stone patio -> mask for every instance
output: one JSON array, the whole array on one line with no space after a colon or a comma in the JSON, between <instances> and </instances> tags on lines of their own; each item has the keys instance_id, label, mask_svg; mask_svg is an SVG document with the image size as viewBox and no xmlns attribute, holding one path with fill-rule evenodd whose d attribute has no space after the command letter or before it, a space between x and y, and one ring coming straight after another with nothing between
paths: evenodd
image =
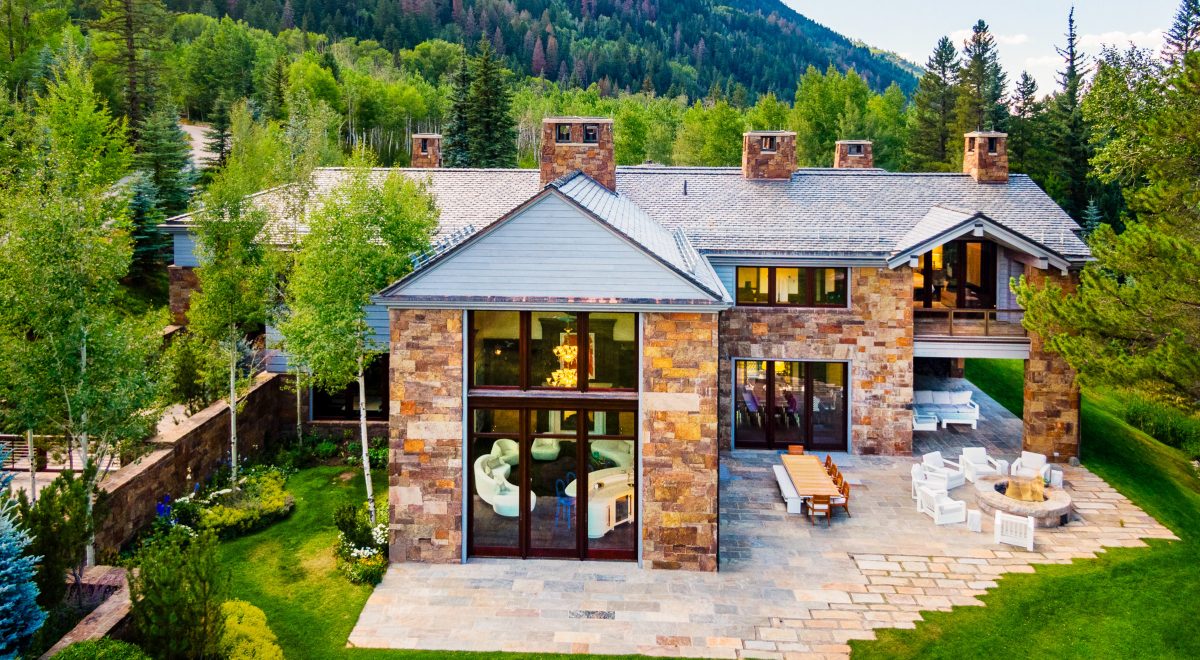
<instances>
[{"instance_id":1,"label":"stone patio","mask_svg":"<svg viewBox=\"0 0 1200 660\"><path fill-rule=\"evenodd\" d=\"M1143 546L1143 538L1174 539L1174 535L1085 468L1064 466L1065 483L1076 503L1077 517L1069 525L1053 530L1038 530L1036 552L992 544L991 520L984 520L984 533L972 533L962 524L939 527L917 512L909 491L909 458L833 455L852 485L851 518L836 513L831 527L813 526L804 517L786 514L771 471L776 453L746 450L721 455L720 573L643 570L634 564L540 560L473 560L464 565L394 564L365 607L348 643L352 647L615 654L621 653L714 658L843 658L849 656L848 640L872 638L876 627L912 628L923 611L982 604L978 599L1006 572L1033 572L1033 565L1093 557L1107 547ZM954 498L974 500L970 484L951 492Z\"/></svg>"}]
</instances>

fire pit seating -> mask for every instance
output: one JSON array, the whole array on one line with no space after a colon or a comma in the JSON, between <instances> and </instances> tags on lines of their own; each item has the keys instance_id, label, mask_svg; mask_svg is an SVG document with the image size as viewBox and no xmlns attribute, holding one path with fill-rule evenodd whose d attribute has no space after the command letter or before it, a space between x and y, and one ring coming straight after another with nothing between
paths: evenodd
<instances>
[{"instance_id":1,"label":"fire pit seating","mask_svg":"<svg viewBox=\"0 0 1200 660\"><path fill-rule=\"evenodd\" d=\"M1011 476L1028 477L1041 476L1045 483L1049 483L1051 468L1045 455L1031 452L1023 451L1020 458L1013 462L1010 469Z\"/></svg>"},{"instance_id":2,"label":"fire pit seating","mask_svg":"<svg viewBox=\"0 0 1200 660\"><path fill-rule=\"evenodd\" d=\"M951 524L965 522L966 518L966 502L952 499L943 491L937 491L923 486L918 489L918 510L932 518L937 525Z\"/></svg>"},{"instance_id":3,"label":"fire pit seating","mask_svg":"<svg viewBox=\"0 0 1200 660\"><path fill-rule=\"evenodd\" d=\"M947 482L947 489L952 489L964 484L965 478L962 468L959 464L944 459L939 451L925 453L922 458L922 464L926 474L932 474L943 475Z\"/></svg>"},{"instance_id":4,"label":"fire pit seating","mask_svg":"<svg viewBox=\"0 0 1200 660\"><path fill-rule=\"evenodd\" d=\"M914 464L911 468L911 496L913 500L918 500L918 489L923 486L936 491L947 492L948 486L946 475L940 473L936 474L926 472L922 464Z\"/></svg>"},{"instance_id":5,"label":"fire pit seating","mask_svg":"<svg viewBox=\"0 0 1200 660\"><path fill-rule=\"evenodd\" d=\"M960 463L966 480L974 484L979 476L994 475L1001 473L1001 467L998 461L988 456L986 448L978 447L963 448L960 458Z\"/></svg>"},{"instance_id":6,"label":"fire pit seating","mask_svg":"<svg viewBox=\"0 0 1200 660\"><path fill-rule=\"evenodd\" d=\"M921 416L935 415L940 421L943 429L949 424L969 424L972 429L977 429L980 409L978 404L972 401L972 390L943 391L915 390L913 394L914 414Z\"/></svg>"}]
</instances>

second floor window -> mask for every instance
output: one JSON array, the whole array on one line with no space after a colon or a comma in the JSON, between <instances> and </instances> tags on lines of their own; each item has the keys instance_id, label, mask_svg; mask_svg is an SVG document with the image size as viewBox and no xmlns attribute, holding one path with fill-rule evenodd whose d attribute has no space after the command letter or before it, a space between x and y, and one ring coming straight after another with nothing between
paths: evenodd
<instances>
[{"instance_id":1,"label":"second floor window","mask_svg":"<svg viewBox=\"0 0 1200 660\"><path fill-rule=\"evenodd\" d=\"M848 302L848 270L844 268L756 267L737 267L736 272L736 301L738 305L757 306L823 307L846 307Z\"/></svg>"}]
</instances>

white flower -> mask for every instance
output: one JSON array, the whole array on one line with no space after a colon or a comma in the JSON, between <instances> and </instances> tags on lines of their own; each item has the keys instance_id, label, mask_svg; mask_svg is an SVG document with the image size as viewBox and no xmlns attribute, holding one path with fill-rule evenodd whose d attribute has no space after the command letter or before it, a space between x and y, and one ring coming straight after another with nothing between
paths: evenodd
<instances>
[{"instance_id":1,"label":"white flower","mask_svg":"<svg viewBox=\"0 0 1200 660\"><path fill-rule=\"evenodd\" d=\"M374 543L378 546L383 547L387 545L387 525L382 523L372 529L372 535Z\"/></svg>"}]
</instances>

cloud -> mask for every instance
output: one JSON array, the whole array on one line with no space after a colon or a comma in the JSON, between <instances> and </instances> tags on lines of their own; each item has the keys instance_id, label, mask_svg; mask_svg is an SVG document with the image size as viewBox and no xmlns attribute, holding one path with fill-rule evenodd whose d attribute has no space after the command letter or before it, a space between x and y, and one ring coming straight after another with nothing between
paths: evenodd
<instances>
[{"instance_id":1,"label":"cloud","mask_svg":"<svg viewBox=\"0 0 1200 660\"><path fill-rule=\"evenodd\" d=\"M1029 35L1022 33L1014 34L1010 35L993 33L992 35L997 44L1001 46L1013 46L1025 44L1030 41ZM972 36L973 32L971 29L963 29L952 32L949 36L953 43L960 45Z\"/></svg>"},{"instance_id":2,"label":"cloud","mask_svg":"<svg viewBox=\"0 0 1200 660\"><path fill-rule=\"evenodd\" d=\"M1081 48L1085 51L1092 53L1098 52L1103 45L1122 47L1132 44L1139 47L1157 49L1163 44L1164 36L1164 29L1153 29L1155 30L1130 32L1120 31L1112 31L1096 34L1085 34L1080 36L1079 43Z\"/></svg>"}]
</instances>

